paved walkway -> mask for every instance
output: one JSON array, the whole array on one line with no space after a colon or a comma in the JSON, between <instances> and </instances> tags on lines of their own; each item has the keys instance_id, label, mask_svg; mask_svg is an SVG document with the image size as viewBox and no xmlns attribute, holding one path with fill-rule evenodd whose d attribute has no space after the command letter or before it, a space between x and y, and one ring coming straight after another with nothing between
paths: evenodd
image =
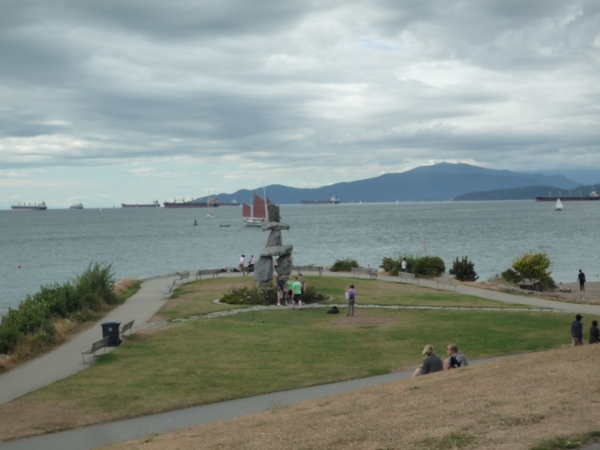
<instances>
[{"instance_id":1,"label":"paved walkway","mask_svg":"<svg viewBox=\"0 0 600 450\"><path fill-rule=\"evenodd\" d=\"M138 418L20 440L0 443L0 450L43 448L47 450L90 449L108 444L211 422L233 418L311 399L340 393L410 377L413 371L407 371L376 377L265 395ZM73 338L55 350L5 374L0 376L0 403L4 403L84 369L90 365L82 363L81 352L90 347L91 343L101 338L101 331L97 325ZM173 275L150 279L144 282L141 289L124 304L114 309L103 321L116 321L124 323L135 319L133 332L145 326L146 322L160 309L165 299L164 290L177 276ZM455 292L501 302L526 305L532 308L561 312L600 315L600 306L561 302L526 296L513 295L465 286L458 286ZM421 286L437 289L436 281L420 280ZM351 278L351 274L323 272L324 276L345 277ZM381 276L380 281L399 282L397 277ZM222 277L241 277L239 273L223 273Z\"/></svg>"}]
</instances>

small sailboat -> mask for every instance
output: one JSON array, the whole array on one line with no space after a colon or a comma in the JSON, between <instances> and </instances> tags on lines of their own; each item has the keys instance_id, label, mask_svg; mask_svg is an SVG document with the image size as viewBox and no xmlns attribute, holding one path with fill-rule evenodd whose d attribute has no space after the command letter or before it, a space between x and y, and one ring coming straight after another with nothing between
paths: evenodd
<instances>
[{"instance_id":1,"label":"small sailboat","mask_svg":"<svg viewBox=\"0 0 600 450\"><path fill-rule=\"evenodd\" d=\"M557 198L557 200L555 206L555 211L562 211L563 207L563 205L560 199L561 198Z\"/></svg>"},{"instance_id":2,"label":"small sailboat","mask_svg":"<svg viewBox=\"0 0 600 450\"><path fill-rule=\"evenodd\" d=\"M102 213L102 208L99 208L100 217L103 218L104 218L103 214Z\"/></svg>"},{"instance_id":3,"label":"small sailboat","mask_svg":"<svg viewBox=\"0 0 600 450\"><path fill-rule=\"evenodd\" d=\"M242 207L242 216L244 219L246 226L253 226L257 227L262 226L263 223L267 221L267 205L271 203L269 199L265 193L265 199L261 198L258 194L254 194L253 205L243 202Z\"/></svg>"}]
</instances>

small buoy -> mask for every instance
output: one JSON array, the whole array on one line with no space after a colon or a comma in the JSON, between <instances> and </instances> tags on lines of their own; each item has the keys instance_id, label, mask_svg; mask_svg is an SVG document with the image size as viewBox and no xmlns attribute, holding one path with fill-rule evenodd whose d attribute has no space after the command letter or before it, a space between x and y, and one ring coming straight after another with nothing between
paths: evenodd
<instances>
[{"instance_id":1,"label":"small buoy","mask_svg":"<svg viewBox=\"0 0 600 450\"><path fill-rule=\"evenodd\" d=\"M194 226L197 226L197 220L194 221Z\"/></svg>"},{"instance_id":2,"label":"small buoy","mask_svg":"<svg viewBox=\"0 0 600 450\"><path fill-rule=\"evenodd\" d=\"M18 268L21 268L20 264L19 266L18 264Z\"/></svg>"}]
</instances>

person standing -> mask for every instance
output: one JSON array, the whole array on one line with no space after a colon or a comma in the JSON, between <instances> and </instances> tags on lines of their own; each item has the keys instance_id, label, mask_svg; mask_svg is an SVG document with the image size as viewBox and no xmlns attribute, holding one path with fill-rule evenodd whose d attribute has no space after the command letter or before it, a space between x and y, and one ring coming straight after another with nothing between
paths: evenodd
<instances>
[{"instance_id":1,"label":"person standing","mask_svg":"<svg viewBox=\"0 0 600 450\"><path fill-rule=\"evenodd\" d=\"M305 295L306 291L306 281L303 276L302 273L299 273L298 279L301 283L302 284L302 288L301 299L303 303L306 303Z\"/></svg>"},{"instance_id":2,"label":"person standing","mask_svg":"<svg viewBox=\"0 0 600 450\"><path fill-rule=\"evenodd\" d=\"M426 356L421 366L416 369L413 374L413 377L415 377L444 370L443 362L438 356L434 354L434 349L432 345L426 345L424 348L422 353Z\"/></svg>"},{"instance_id":3,"label":"person standing","mask_svg":"<svg viewBox=\"0 0 600 450\"><path fill-rule=\"evenodd\" d=\"M296 280L292 283L293 295L293 305L294 310L297 304L299 305L299 309L302 310L302 284L299 280L297 275L294 279Z\"/></svg>"},{"instance_id":4,"label":"person standing","mask_svg":"<svg viewBox=\"0 0 600 450\"><path fill-rule=\"evenodd\" d=\"M287 292L286 303L288 298L290 302L293 302L293 281L291 276L287 278L286 284Z\"/></svg>"},{"instance_id":5,"label":"person standing","mask_svg":"<svg viewBox=\"0 0 600 450\"><path fill-rule=\"evenodd\" d=\"M585 284L586 280L585 275L582 271L583 270L579 269L578 279L580 286L580 291L585 291Z\"/></svg>"},{"instance_id":6,"label":"person standing","mask_svg":"<svg viewBox=\"0 0 600 450\"><path fill-rule=\"evenodd\" d=\"M577 314L575 320L571 323L572 345L573 347L578 346L583 344L582 340L583 336L581 319L584 318L579 314Z\"/></svg>"},{"instance_id":7,"label":"person standing","mask_svg":"<svg viewBox=\"0 0 600 450\"><path fill-rule=\"evenodd\" d=\"M251 257L249 261L248 267L254 267L254 266L256 262L256 260L252 254Z\"/></svg>"},{"instance_id":8,"label":"person standing","mask_svg":"<svg viewBox=\"0 0 600 450\"><path fill-rule=\"evenodd\" d=\"M282 306L281 304L281 300L282 300L284 296L285 287L285 278L282 274L278 279L276 284L277 290L277 306Z\"/></svg>"},{"instance_id":9,"label":"person standing","mask_svg":"<svg viewBox=\"0 0 600 450\"><path fill-rule=\"evenodd\" d=\"M407 262L406 258L403 258L401 262L401 268L402 272L406 272L407 268Z\"/></svg>"},{"instance_id":10,"label":"person standing","mask_svg":"<svg viewBox=\"0 0 600 450\"><path fill-rule=\"evenodd\" d=\"M246 255L242 254L239 260L238 266L238 270L241 272L242 272L243 277L245 274L245 266L244 268L245 260L245 256Z\"/></svg>"},{"instance_id":11,"label":"person standing","mask_svg":"<svg viewBox=\"0 0 600 450\"><path fill-rule=\"evenodd\" d=\"M354 316L355 303L356 295L356 291L354 285L350 285L347 290L346 292L346 296L348 303L347 313L347 317L350 316Z\"/></svg>"},{"instance_id":12,"label":"person standing","mask_svg":"<svg viewBox=\"0 0 600 450\"><path fill-rule=\"evenodd\" d=\"M598 324L597 320L593 320L595 321L592 321L592 326L590 329L590 333L589 344L591 344L600 343L600 332L597 326Z\"/></svg>"}]
</instances>

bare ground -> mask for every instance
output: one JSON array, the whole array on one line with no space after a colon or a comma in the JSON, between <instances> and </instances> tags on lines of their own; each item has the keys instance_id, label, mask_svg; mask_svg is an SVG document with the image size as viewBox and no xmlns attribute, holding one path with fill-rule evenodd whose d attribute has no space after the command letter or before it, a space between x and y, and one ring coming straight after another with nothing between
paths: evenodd
<instances>
[{"instance_id":1,"label":"bare ground","mask_svg":"<svg viewBox=\"0 0 600 450\"><path fill-rule=\"evenodd\" d=\"M545 439L559 435L589 432L600 429L597 411L600 404L600 386L593 379L600 369L600 346L587 345L575 349L567 348L526 355L503 361L430 375L282 408L278 408L262 413L126 443L109 446L114 450L238 449L247 450L290 449L444 449L461 448L525 450Z\"/></svg>"}]
</instances>

